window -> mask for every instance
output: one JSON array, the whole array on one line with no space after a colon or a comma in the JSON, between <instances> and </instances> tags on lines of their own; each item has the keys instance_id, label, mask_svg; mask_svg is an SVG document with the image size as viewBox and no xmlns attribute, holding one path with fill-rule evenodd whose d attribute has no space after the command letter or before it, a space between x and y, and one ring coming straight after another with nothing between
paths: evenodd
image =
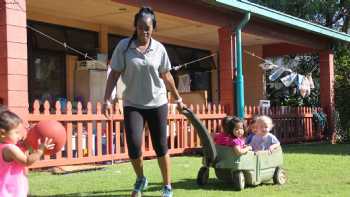
<instances>
[{"instance_id":1,"label":"window","mask_svg":"<svg viewBox=\"0 0 350 197\"><path fill-rule=\"evenodd\" d=\"M70 46L81 51L81 52L85 52L89 54L88 55L93 57L96 58L96 54L98 53L98 33L89 31L82 30L76 29L68 28L65 30L68 43Z\"/></svg>"},{"instance_id":2,"label":"window","mask_svg":"<svg viewBox=\"0 0 350 197\"><path fill-rule=\"evenodd\" d=\"M29 29L28 30L28 41L32 48L38 49L51 50L64 52L66 49L57 43L47 38L46 38L42 35ZM31 26L40 31L48 35L53 38L62 42L67 42L66 38L65 33L62 28L57 28L59 27L47 24L46 24L34 22L28 22L30 26Z\"/></svg>"},{"instance_id":3,"label":"window","mask_svg":"<svg viewBox=\"0 0 350 197\"><path fill-rule=\"evenodd\" d=\"M174 77L176 83L178 83L177 78L178 75L186 74L190 74L191 82L190 87L191 91L200 90L206 90L208 93L208 97L209 103L211 100L211 71L214 65L213 59L210 57L203 60L190 64L185 68L178 71L172 73ZM199 59L200 58L210 55L210 51L201 50L192 48L182 47L174 45L165 44L168 55L173 67Z\"/></svg>"},{"instance_id":4,"label":"window","mask_svg":"<svg viewBox=\"0 0 350 197\"><path fill-rule=\"evenodd\" d=\"M30 104L32 104L35 99L39 99L40 101L49 100L50 104L54 104L56 100L62 97L66 96L65 66L61 66L65 64L65 56L62 54L52 52L42 51L35 51L30 59L29 80L29 96Z\"/></svg>"},{"instance_id":5,"label":"window","mask_svg":"<svg viewBox=\"0 0 350 197\"><path fill-rule=\"evenodd\" d=\"M96 57L98 50L99 45L98 40L98 33L91 31L83 30L67 27L56 25L39 22L33 21L28 21L29 25L40 31L61 42L65 42L68 45L83 52L87 52L90 57ZM40 34L29 29L28 34L29 49L35 50L40 49L53 51L62 52L69 54L80 55L72 51L65 48L61 45L47 38ZM80 58L82 59L85 57L81 56Z\"/></svg>"},{"instance_id":6,"label":"window","mask_svg":"<svg viewBox=\"0 0 350 197\"><path fill-rule=\"evenodd\" d=\"M112 34L108 34L108 59L110 59L112 55L115 48L121 39L122 41L123 37L124 39L125 37L117 35Z\"/></svg>"},{"instance_id":7,"label":"window","mask_svg":"<svg viewBox=\"0 0 350 197\"><path fill-rule=\"evenodd\" d=\"M52 106L58 98L66 98L66 55L69 54L77 55L81 59L85 59L84 55L80 55L75 52L65 48L61 45L49 39L38 33L28 29L28 58L29 68L28 72L29 76L28 78L29 82L29 97L30 105L32 105L34 100L38 99L42 101L48 100ZM90 57L96 58L99 46L98 39L98 33L96 32L83 30L56 25L33 21L28 21L28 25L29 25L40 31L61 42L65 42L70 46L83 52L87 52Z\"/></svg>"}]
</instances>

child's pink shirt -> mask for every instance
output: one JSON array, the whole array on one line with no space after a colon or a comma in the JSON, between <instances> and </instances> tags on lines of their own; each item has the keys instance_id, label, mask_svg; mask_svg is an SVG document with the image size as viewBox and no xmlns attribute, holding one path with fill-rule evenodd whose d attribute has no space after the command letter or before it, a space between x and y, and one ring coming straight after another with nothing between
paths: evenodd
<instances>
[{"instance_id":1,"label":"child's pink shirt","mask_svg":"<svg viewBox=\"0 0 350 197\"><path fill-rule=\"evenodd\" d=\"M214 142L219 145L222 145L232 147L239 146L240 148L244 148L245 144L245 142L243 138L233 138L229 135L223 132L222 132L215 134L214 138Z\"/></svg>"},{"instance_id":2,"label":"child's pink shirt","mask_svg":"<svg viewBox=\"0 0 350 197\"><path fill-rule=\"evenodd\" d=\"M1 144L0 142L0 196L3 197L27 197L28 193L28 182L27 178L25 174L25 166L20 164L15 161L9 162L4 161L3 156L3 150L5 147L14 146L14 148L18 148L16 145L12 144Z\"/></svg>"}]
</instances>

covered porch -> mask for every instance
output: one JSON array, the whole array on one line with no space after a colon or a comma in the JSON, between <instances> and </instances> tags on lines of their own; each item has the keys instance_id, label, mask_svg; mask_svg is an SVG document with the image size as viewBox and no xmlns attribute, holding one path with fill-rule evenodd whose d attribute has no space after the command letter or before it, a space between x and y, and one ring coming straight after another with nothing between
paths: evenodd
<instances>
[{"instance_id":1,"label":"covered porch","mask_svg":"<svg viewBox=\"0 0 350 197\"><path fill-rule=\"evenodd\" d=\"M97 40L96 53L109 54L114 48L107 39L111 35L117 35L123 37L131 35L133 31L132 21L133 16L141 5L138 1L109 0L97 1L88 0L81 2L76 1L72 2L58 1L49 3L41 0L29 1L27 6L24 1L19 1L21 8L15 3L2 3L3 11L2 39L7 42L2 42L3 62L1 76L6 82L1 90L1 98L6 105L24 114L26 110L28 94L31 90L30 83L28 89L28 58L34 49L24 47L30 42L25 34L27 24L31 25L31 21L76 28L96 32ZM249 3L235 1L228 3L224 1L164 1L147 1L145 5L153 7L157 13L158 28L155 34L155 38L166 44L198 49L213 53L218 52L218 58L215 58L210 69L210 90L211 103L229 105L230 113L237 114L235 88L233 84L236 80L235 48L235 28L241 21L247 11L239 7ZM273 12L276 16L264 16L259 13L252 13L251 19L242 30L242 48L264 58L292 54L300 54L314 52L320 54L321 80L321 100L322 106L330 117L333 106L333 57L330 47L334 39L347 40L346 36L331 31L298 19L279 13ZM246 105L257 105L259 100L265 99L265 88L263 82L263 71L258 67L260 60L243 53L244 98ZM65 95L68 100L72 100L75 93L73 88L74 76L72 76L74 62L79 58L77 54L66 54L65 67ZM20 65L27 68L12 70L13 64ZM287 22L277 20L287 16ZM256 10L271 11L266 8L257 8ZM9 98L19 96L23 100ZM175 62L180 64L187 62ZM304 24L305 28L299 26Z\"/></svg>"},{"instance_id":2,"label":"covered porch","mask_svg":"<svg viewBox=\"0 0 350 197\"><path fill-rule=\"evenodd\" d=\"M94 162L115 159L120 157L115 155L120 148L120 141L123 136L122 115L116 113L112 121L108 121L101 115L99 99L88 99L84 106L78 102L76 108L71 106L76 95L74 70L77 61L83 57L61 49L47 49L38 43L39 36L32 36L33 32L28 32L27 25L42 27L41 31L50 35L51 28L72 28L90 32L95 44L88 49L97 48L90 54L110 54L116 44L109 40L112 36L119 38L132 35L133 29L133 16L143 4L136 0L99 0L71 1L65 0L49 2L44 0L35 0L31 1L17 0L18 4L11 1L1 1L0 6L1 13L0 18L0 81L1 79L0 97L4 104L32 123L44 119L54 119L64 122L68 133L67 146L68 154L62 156L62 152L54 158L46 158L40 165L48 164L53 165L55 161L62 160L61 164ZM198 54L218 54L202 72L210 72L209 82L206 90L210 93L210 105L194 107L203 119L212 132L220 131L221 118L228 114L238 114L247 106L258 106L259 100L266 99L264 73L258 66L262 61L245 53L241 53L243 62L244 95L236 94L237 65L237 51L248 51L263 58L280 56L290 54L318 53L320 58L321 86L321 108L326 112L332 131L333 123L334 97L333 93L334 73L333 56L330 46L334 40L350 41L348 36L299 19L242 1L212 1L148 0L144 4L152 7L156 12L158 27L154 37L163 43L172 46L174 57L177 50L199 51ZM31 55L39 52L46 54L59 53L63 59L62 91L67 100L65 110L59 101L50 105L47 101L40 110L40 103L34 103L35 97L29 96L36 86L31 86L32 66ZM299 139L310 140L318 139L324 134L312 126L312 109L301 108L282 112L275 108L275 120L281 120L281 125L298 125L300 132ZM169 117L169 138L171 147L178 147L177 154L189 148L199 147L199 141L185 139L183 136L197 138L194 132L188 132L187 124L179 113ZM108 152L103 153L99 148L96 157L92 157L93 133L97 136L97 146L102 148L102 128L108 137ZM250 19L242 29L241 48L235 42L237 38L236 29L247 13L251 14ZM251 110L247 107L243 114L249 119L255 114L264 112ZM185 58L178 58L184 62L175 62L181 64L187 62ZM76 143L72 143L72 135L76 136ZM75 43L65 37L68 44ZM237 96L242 96L243 100L237 101ZM84 131L89 137L84 141ZM287 138L294 135L280 134ZM65 35L72 29L64 29ZM83 143L87 143L85 155ZM200 58L194 55L187 59ZM175 139L175 134L183 137ZM288 128L288 126L281 126L277 128ZM60 36L52 33L51 37ZM77 152L74 156L74 147Z\"/></svg>"}]
</instances>

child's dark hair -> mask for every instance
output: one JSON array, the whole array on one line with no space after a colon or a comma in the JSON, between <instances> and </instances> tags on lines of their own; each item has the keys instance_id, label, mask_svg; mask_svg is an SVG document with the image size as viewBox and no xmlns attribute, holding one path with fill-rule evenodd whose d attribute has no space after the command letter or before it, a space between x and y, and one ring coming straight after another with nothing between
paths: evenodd
<instances>
[{"instance_id":1,"label":"child's dark hair","mask_svg":"<svg viewBox=\"0 0 350 197\"><path fill-rule=\"evenodd\" d=\"M0 129L2 129L6 131L8 131L16 127L20 124L22 123L22 119L19 116L12 112L6 109L5 107L1 106L0 107Z\"/></svg>"},{"instance_id":2,"label":"child's dark hair","mask_svg":"<svg viewBox=\"0 0 350 197\"><path fill-rule=\"evenodd\" d=\"M130 46L132 41L135 40L136 40L137 36L136 28L138 20L145 16L147 16L151 17L152 21L153 30L154 29L156 29L157 23L155 15L153 9L150 7L142 7L137 14L135 14L134 18L134 22L133 24L135 28L135 30L129 41L127 46L124 52L124 53L128 50Z\"/></svg>"},{"instance_id":3,"label":"child's dark hair","mask_svg":"<svg viewBox=\"0 0 350 197\"><path fill-rule=\"evenodd\" d=\"M252 121L251 119L250 124L252 124L256 123L258 116L259 115L255 115L254 117L253 115Z\"/></svg>"},{"instance_id":4,"label":"child's dark hair","mask_svg":"<svg viewBox=\"0 0 350 197\"><path fill-rule=\"evenodd\" d=\"M228 116L224 118L222 122L223 128L225 133L226 133L230 135L233 137L234 137L233 131L235 127L236 127L238 123L243 123L243 120L235 116Z\"/></svg>"}]
</instances>

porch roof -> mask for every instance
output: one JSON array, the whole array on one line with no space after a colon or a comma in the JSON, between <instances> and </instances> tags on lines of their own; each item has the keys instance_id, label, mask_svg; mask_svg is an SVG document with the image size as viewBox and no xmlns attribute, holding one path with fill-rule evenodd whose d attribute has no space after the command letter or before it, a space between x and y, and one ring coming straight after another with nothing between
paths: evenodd
<instances>
[{"instance_id":1,"label":"porch roof","mask_svg":"<svg viewBox=\"0 0 350 197\"><path fill-rule=\"evenodd\" d=\"M246 0L215 0L215 4L227 7L236 11L241 12L250 12L251 14L264 19L281 24L294 28L305 31L328 37L336 39L343 41L350 42L350 35L330 28L325 27L321 25L310 22L281 12L250 2Z\"/></svg>"}]
</instances>

